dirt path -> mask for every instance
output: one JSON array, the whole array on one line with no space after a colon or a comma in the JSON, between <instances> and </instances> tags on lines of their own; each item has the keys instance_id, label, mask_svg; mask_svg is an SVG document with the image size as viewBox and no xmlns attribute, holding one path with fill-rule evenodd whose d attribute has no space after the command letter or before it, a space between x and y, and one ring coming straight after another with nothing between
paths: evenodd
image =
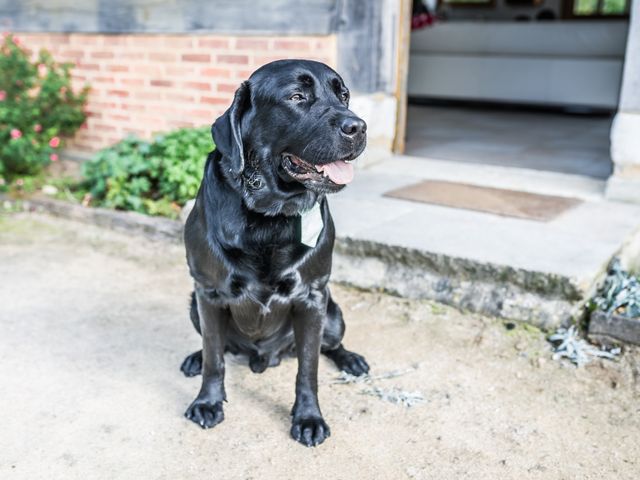
<instances>
[{"instance_id":1,"label":"dirt path","mask_svg":"<svg viewBox=\"0 0 640 480\"><path fill-rule=\"evenodd\" d=\"M228 356L226 421L211 431L202 431L181 416L199 388L199 379L185 379L177 369L184 356L197 348L199 340L187 319L187 298L190 288L182 247L151 243L59 219L23 214L0 217L0 479L270 479L309 478L350 479L495 479L514 478L567 479L638 478L640 470L640 397L637 378L640 354L631 352L620 363L600 362L579 370L552 360L542 334L520 326L508 332L501 321L459 312L430 302L416 302L336 287L333 293L343 307L347 321L347 346L366 355L374 373L417 367L405 376L377 381L374 386L422 392L426 402L408 409L361 393L372 386L331 384L337 373L326 359L321 360L321 405L333 436L318 449L306 449L288 438L289 412L294 396L295 359L257 376L249 371L245 359Z\"/></svg>"}]
</instances>

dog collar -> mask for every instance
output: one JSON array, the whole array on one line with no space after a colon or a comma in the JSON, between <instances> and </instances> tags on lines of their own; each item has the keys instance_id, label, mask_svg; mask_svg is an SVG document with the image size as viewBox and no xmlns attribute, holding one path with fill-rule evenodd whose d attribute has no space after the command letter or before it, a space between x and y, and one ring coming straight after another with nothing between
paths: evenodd
<instances>
[{"instance_id":1,"label":"dog collar","mask_svg":"<svg viewBox=\"0 0 640 480\"><path fill-rule=\"evenodd\" d=\"M324 227L320 206L319 202L315 202L311 209L301 213L301 243L313 248L316 246L320 235Z\"/></svg>"}]
</instances>

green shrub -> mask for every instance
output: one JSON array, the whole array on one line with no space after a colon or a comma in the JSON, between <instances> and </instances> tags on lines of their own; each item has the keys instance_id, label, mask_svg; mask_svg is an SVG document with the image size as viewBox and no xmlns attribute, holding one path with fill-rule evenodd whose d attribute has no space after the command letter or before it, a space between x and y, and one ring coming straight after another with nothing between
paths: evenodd
<instances>
[{"instance_id":1,"label":"green shrub","mask_svg":"<svg viewBox=\"0 0 640 480\"><path fill-rule=\"evenodd\" d=\"M133 137L127 138L115 145L99 152L94 159L83 164L82 173L86 180L82 186L90 192L91 204L104 207L135 211L152 215L177 216L182 205L188 200L195 197L201 180L207 154L214 148L208 126L194 129L182 129L158 136L150 143Z\"/></svg>"},{"instance_id":2,"label":"green shrub","mask_svg":"<svg viewBox=\"0 0 640 480\"><path fill-rule=\"evenodd\" d=\"M41 50L35 63L31 61L28 54L20 45L18 39L7 34L0 45L0 178L6 178L10 181L15 177L21 175L35 175L50 162L58 159L58 151L62 145L62 137L71 137L85 120L85 114L83 110L88 92L88 86L77 93L72 90L70 74L71 64L57 64L46 50Z\"/></svg>"}]
</instances>

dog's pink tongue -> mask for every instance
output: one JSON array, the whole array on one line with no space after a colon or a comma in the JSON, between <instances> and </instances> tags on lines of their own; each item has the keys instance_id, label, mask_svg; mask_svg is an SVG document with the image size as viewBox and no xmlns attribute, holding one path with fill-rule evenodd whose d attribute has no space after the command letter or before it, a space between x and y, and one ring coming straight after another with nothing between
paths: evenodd
<instances>
[{"instance_id":1,"label":"dog's pink tongue","mask_svg":"<svg viewBox=\"0 0 640 480\"><path fill-rule=\"evenodd\" d=\"M323 165L317 165L316 168L319 172L323 172L324 175L329 177L335 184L346 184L351 182L354 177L354 170L353 165L344 161L336 161L331 163Z\"/></svg>"}]
</instances>

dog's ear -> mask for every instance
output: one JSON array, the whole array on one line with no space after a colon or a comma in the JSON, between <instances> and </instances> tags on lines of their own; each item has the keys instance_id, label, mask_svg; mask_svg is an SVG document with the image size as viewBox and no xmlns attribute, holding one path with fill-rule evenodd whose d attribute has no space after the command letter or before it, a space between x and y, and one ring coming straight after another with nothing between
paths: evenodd
<instances>
[{"instance_id":1,"label":"dog's ear","mask_svg":"<svg viewBox=\"0 0 640 480\"><path fill-rule=\"evenodd\" d=\"M250 106L250 92L249 83L245 81L240 86L235 93L233 102L229 109L213 123L211 130L212 136L217 150L221 152L223 156L229 158L232 163L234 173L239 175L243 172L245 163L241 127L241 121L243 114L247 111Z\"/></svg>"}]
</instances>

